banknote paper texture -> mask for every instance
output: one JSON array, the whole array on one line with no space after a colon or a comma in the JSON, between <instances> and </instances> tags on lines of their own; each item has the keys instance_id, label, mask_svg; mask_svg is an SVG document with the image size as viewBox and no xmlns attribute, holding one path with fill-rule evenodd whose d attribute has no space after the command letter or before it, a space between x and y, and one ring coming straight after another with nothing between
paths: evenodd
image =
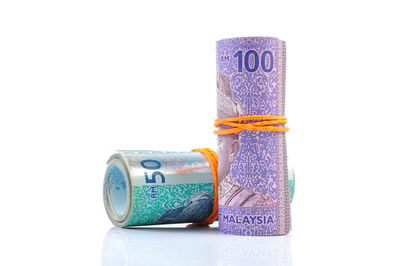
<instances>
[{"instance_id":1,"label":"banknote paper texture","mask_svg":"<svg viewBox=\"0 0 400 266\"><path fill-rule=\"evenodd\" d=\"M244 130L238 133L218 135L218 146L219 226L221 231L228 234L249 235L280 235L287 234L291 228L290 204L285 132L253 131ZM239 38L224 39L217 42L217 117L221 119L251 115L262 115L285 116L285 70L286 50L285 43L277 38L261 37Z\"/></svg>"}]
</instances>

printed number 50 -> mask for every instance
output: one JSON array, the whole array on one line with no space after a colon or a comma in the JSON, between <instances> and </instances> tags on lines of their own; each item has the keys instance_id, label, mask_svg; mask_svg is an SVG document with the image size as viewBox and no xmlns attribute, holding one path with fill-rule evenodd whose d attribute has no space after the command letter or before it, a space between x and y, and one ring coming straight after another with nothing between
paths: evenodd
<instances>
[{"instance_id":1,"label":"printed number 50","mask_svg":"<svg viewBox=\"0 0 400 266\"><path fill-rule=\"evenodd\" d=\"M151 178L149 178L147 172L143 173L145 174L145 177L146 183L156 183L156 177L159 176L161 177L162 183L165 183L165 179L164 175L160 172L159 171L155 171L154 173L153 171Z\"/></svg>"},{"instance_id":2,"label":"printed number 50","mask_svg":"<svg viewBox=\"0 0 400 266\"><path fill-rule=\"evenodd\" d=\"M141 163L142 167L149 170L156 170L161 168L161 164L159 161L155 160L142 160ZM165 178L163 174L159 171L154 171L150 179L147 173L148 172L144 172L146 183L156 183L156 177L158 176L162 177L161 178L162 183L165 183Z\"/></svg>"}]
</instances>

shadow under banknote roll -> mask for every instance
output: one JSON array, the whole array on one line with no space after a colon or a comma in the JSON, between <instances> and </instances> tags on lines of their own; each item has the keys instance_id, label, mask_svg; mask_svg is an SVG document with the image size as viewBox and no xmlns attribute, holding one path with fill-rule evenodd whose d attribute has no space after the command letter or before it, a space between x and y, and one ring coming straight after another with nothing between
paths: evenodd
<instances>
[{"instance_id":1,"label":"shadow under banknote roll","mask_svg":"<svg viewBox=\"0 0 400 266\"><path fill-rule=\"evenodd\" d=\"M159 228L152 227L129 229L114 227L109 230L104 240L102 255L102 266L118 265L123 266L146 265L202 265L216 265L216 233L218 233L215 228L206 227L188 228Z\"/></svg>"}]
</instances>

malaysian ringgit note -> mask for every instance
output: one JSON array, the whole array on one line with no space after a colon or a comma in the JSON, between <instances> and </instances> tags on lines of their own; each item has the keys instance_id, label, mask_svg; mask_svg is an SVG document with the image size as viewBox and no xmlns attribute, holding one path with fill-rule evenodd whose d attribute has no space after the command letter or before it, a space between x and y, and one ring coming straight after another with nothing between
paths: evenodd
<instances>
[{"instance_id":1,"label":"malaysian ringgit note","mask_svg":"<svg viewBox=\"0 0 400 266\"><path fill-rule=\"evenodd\" d=\"M121 227L127 227L141 225L176 223L201 223L212 213L214 200L214 179L208 159L201 152L174 152L152 151L121 150L110 157L104 179L103 194L105 208L110 219L114 225Z\"/></svg>"},{"instance_id":2,"label":"malaysian ringgit note","mask_svg":"<svg viewBox=\"0 0 400 266\"><path fill-rule=\"evenodd\" d=\"M240 132L218 136L218 152L219 164L218 168L219 202L219 228L223 233L242 235L282 235L290 232L291 224L285 132L255 131L244 130ZM276 38L264 37L238 38L224 39L217 42L217 115L219 119L253 115L285 116L285 65L286 55L285 42Z\"/></svg>"}]
</instances>

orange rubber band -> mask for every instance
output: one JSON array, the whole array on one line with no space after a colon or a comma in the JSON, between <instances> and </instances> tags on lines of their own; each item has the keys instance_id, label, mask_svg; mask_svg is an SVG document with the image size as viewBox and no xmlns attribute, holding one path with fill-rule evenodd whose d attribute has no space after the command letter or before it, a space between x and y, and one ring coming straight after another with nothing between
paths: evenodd
<instances>
[{"instance_id":1,"label":"orange rubber band","mask_svg":"<svg viewBox=\"0 0 400 266\"><path fill-rule=\"evenodd\" d=\"M250 116L245 116L237 117L222 119L216 119L214 126L218 127L222 125L232 127L228 129L223 129L215 130L214 134L218 135L222 135L235 133L239 132L243 130L255 131L257 130L275 132L285 132L289 131L289 127L279 126L274 126L277 125L287 124L287 118L279 116L259 115L252 115ZM237 123L240 122L251 121L254 120L264 120L262 121L246 123Z\"/></svg>"},{"instance_id":2,"label":"orange rubber band","mask_svg":"<svg viewBox=\"0 0 400 266\"><path fill-rule=\"evenodd\" d=\"M195 152L199 152L203 154L209 162L214 179L214 201L212 213L203 221L199 223L193 223L196 225L208 225L213 223L218 217L218 160L217 153L212 150L208 148L204 148L202 149L195 149L191 151Z\"/></svg>"}]
</instances>

